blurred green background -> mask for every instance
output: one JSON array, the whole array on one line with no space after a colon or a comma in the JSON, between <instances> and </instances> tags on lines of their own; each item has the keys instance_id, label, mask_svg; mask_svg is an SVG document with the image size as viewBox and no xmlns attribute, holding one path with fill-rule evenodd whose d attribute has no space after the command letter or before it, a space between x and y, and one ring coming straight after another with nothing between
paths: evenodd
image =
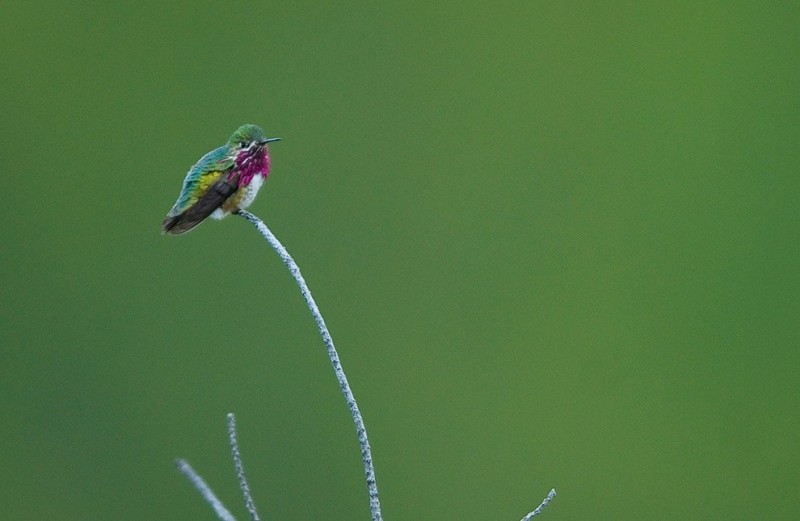
<instances>
[{"instance_id":1,"label":"blurred green background","mask_svg":"<svg viewBox=\"0 0 800 521\"><path fill-rule=\"evenodd\" d=\"M386 3L202 2L6 2L0 7L3 197L0 331L0 501L5 519L215 519L212 512L172 466L175 457L187 457L240 519L245 520L225 435L225 412L237 412L242 452L263 519L369 519L355 432L310 316L285 268L252 227L239 217L208 223L180 238L160 236L160 224L191 164L244 123L253 122L284 141L272 146L273 173L251 210L262 217L295 256L326 318L370 430L385 517L393 521L431 519L517 520L555 486L560 495L543 515L550 519L800 519L800 13L796 3L721 2L505 3L463 2Z\"/></svg>"}]
</instances>

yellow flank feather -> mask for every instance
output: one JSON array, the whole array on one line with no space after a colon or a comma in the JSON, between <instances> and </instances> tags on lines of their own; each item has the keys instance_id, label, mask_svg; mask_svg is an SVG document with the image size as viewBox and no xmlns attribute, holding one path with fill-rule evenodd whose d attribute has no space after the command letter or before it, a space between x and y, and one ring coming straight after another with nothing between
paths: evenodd
<instances>
[{"instance_id":1,"label":"yellow flank feather","mask_svg":"<svg viewBox=\"0 0 800 521\"><path fill-rule=\"evenodd\" d=\"M212 171L202 175L198 181L198 188L197 192L201 194L205 193L221 176L223 172L219 171Z\"/></svg>"}]
</instances>

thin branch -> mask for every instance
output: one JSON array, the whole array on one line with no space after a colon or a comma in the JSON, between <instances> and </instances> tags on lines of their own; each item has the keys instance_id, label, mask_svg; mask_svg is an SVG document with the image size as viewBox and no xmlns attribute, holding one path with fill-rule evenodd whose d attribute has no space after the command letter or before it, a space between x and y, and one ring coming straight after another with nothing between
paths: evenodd
<instances>
[{"instance_id":1,"label":"thin branch","mask_svg":"<svg viewBox=\"0 0 800 521\"><path fill-rule=\"evenodd\" d=\"M349 385L331 336L317 305L296 263L285 248L272 233L262 220L245 210L239 210L237 213L256 227L259 232L277 253L294 278L313 317L325 346L336 377L349 409L355 425L357 436L360 446L370 503L370 508L373 521L382 521L379 498L371 451L364 422L355 399Z\"/></svg>"},{"instance_id":2,"label":"thin branch","mask_svg":"<svg viewBox=\"0 0 800 521\"><path fill-rule=\"evenodd\" d=\"M235 468L241 491L244 497L245 505L250 515L252 521L260 521L250 490L245 474L240 453L238 446L235 418L234 413L229 413L227 416L228 432L232 455Z\"/></svg>"},{"instance_id":3,"label":"thin branch","mask_svg":"<svg viewBox=\"0 0 800 521\"><path fill-rule=\"evenodd\" d=\"M533 517L541 513L544 508L549 504L556 495L556 489L551 489L547 496L541 503L538 507L523 517L521 521L529 521Z\"/></svg>"},{"instance_id":4,"label":"thin branch","mask_svg":"<svg viewBox=\"0 0 800 521\"><path fill-rule=\"evenodd\" d=\"M212 490L186 460L182 459L178 459L175 463L179 471L185 476L211 507L212 507L220 521L236 521L233 516L216 496Z\"/></svg>"}]
</instances>

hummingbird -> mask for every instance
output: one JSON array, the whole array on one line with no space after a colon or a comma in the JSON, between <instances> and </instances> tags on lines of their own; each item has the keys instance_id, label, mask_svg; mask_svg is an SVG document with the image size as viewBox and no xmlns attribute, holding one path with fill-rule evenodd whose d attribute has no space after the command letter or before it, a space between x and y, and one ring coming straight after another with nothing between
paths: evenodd
<instances>
[{"instance_id":1,"label":"hummingbird","mask_svg":"<svg viewBox=\"0 0 800 521\"><path fill-rule=\"evenodd\" d=\"M178 235L189 231L210 216L214 219L222 219L227 215L248 207L254 200L260 187L267 178L270 170L270 161L267 144L281 138L264 138L262 129L252 123L240 127L232 135L226 144L211 151L200 158L191 168L184 179L182 188L177 200L163 221L163 233Z\"/></svg>"}]
</instances>

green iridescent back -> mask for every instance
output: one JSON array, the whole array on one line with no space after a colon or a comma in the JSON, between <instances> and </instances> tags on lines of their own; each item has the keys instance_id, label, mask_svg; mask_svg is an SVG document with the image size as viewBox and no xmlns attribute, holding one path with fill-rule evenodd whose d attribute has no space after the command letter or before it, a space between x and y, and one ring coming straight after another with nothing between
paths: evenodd
<instances>
[{"instance_id":1,"label":"green iridescent back","mask_svg":"<svg viewBox=\"0 0 800 521\"><path fill-rule=\"evenodd\" d=\"M178 215L183 212L195 202L200 195L201 180L207 175L228 170L234 166L234 161L230 151L230 145L224 145L205 154L196 164L191 167L184 180L182 189L178 198L174 205L167 215L171 217Z\"/></svg>"}]
</instances>

